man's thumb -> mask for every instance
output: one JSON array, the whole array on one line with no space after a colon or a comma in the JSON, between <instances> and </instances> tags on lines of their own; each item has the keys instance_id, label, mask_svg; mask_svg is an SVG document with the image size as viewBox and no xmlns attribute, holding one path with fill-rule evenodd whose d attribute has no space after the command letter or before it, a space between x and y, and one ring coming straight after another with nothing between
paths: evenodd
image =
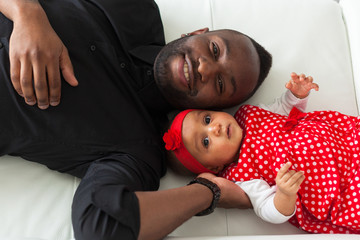
<instances>
[{"instance_id":1,"label":"man's thumb","mask_svg":"<svg viewBox=\"0 0 360 240\"><path fill-rule=\"evenodd\" d=\"M65 46L64 46L63 50L60 56L59 62L60 66L60 69L64 78L67 83L74 87L78 85L78 82L74 74L73 67L67 50Z\"/></svg>"}]
</instances>

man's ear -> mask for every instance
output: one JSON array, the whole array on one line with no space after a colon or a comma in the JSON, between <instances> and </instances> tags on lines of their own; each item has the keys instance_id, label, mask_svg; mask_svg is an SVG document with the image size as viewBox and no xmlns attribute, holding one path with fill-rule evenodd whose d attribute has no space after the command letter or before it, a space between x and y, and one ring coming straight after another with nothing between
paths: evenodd
<instances>
[{"instance_id":1,"label":"man's ear","mask_svg":"<svg viewBox=\"0 0 360 240\"><path fill-rule=\"evenodd\" d=\"M209 32L209 28L207 27L205 28L199 29L192 32L186 34L182 34L181 37L190 36L202 34Z\"/></svg>"}]
</instances>

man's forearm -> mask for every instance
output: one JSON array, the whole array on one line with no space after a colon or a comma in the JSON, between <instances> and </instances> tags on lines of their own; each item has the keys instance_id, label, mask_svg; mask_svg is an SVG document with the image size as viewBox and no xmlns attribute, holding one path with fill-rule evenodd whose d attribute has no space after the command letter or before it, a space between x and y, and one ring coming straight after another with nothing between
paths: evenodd
<instances>
[{"instance_id":1,"label":"man's forearm","mask_svg":"<svg viewBox=\"0 0 360 240\"><path fill-rule=\"evenodd\" d=\"M210 189L205 186L198 184L194 184L180 188L151 192L136 192L139 201L141 222L140 227L139 239L161 239L170 233L187 220L199 212L209 207L213 198L213 194Z\"/></svg>"},{"instance_id":2,"label":"man's forearm","mask_svg":"<svg viewBox=\"0 0 360 240\"><path fill-rule=\"evenodd\" d=\"M0 12L1 12L8 18L14 22L20 17L24 16L26 12L27 13L33 13L35 14L44 13L44 12L41 6L38 1L39 0L11 0L13 1L5 0L0 0Z\"/></svg>"}]
</instances>

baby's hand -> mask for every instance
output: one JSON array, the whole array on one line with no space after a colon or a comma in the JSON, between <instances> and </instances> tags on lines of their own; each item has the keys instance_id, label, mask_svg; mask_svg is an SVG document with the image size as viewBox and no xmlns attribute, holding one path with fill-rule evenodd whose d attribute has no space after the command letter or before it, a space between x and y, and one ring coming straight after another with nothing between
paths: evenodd
<instances>
[{"instance_id":1,"label":"baby's hand","mask_svg":"<svg viewBox=\"0 0 360 240\"><path fill-rule=\"evenodd\" d=\"M297 171L293 170L288 171L292 163L288 162L284 164L278 172L275 180L276 182L277 187L279 191L288 196L290 196L295 195L298 191L300 187L301 184L305 178L304 173L300 171L296 172Z\"/></svg>"},{"instance_id":2,"label":"baby's hand","mask_svg":"<svg viewBox=\"0 0 360 240\"><path fill-rule=\"evenodd\" d=\"M286 84L286 88L290 90L293 94L296 97L301 99L307 97L311 89L314 89L318 92L319 88L318 84L314 83L313 82L313 78L310 76L307 77L303 74L298 75L295 73L291 73L291 80Z\"/></svg>"}]
</instances>

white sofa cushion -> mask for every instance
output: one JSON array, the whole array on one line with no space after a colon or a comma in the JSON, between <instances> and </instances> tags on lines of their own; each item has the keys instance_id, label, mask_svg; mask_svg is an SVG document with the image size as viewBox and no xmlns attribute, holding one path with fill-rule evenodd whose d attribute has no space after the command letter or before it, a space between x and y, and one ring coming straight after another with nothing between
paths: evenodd
<instances>
[{"instance_id":1,"label":"white sofa cushion","mask_svg":"<svg viewBox=\"0 0 360 240\"><path fill-rule=\"evenodd\" d=\"M34 239L69 240L74 238L71 221L71 210L72 198L80 180L69 175L56 172L50 170L46 167L37 163L30 162L16 157L5 156L0 158L0 239L8 240L13 239Z\"/></svg>"},{"instance_id":2,"label":"white sofa cushion","mask_svg":"<svg viewBox=\"0 0 360 240\"><path fill-rule=\"evenodd\" d=\"M358 106L360 103L360 67L359 69L360 63L360 23L360 1L356 0L341 0L340 5L342 6L344 21L347 28L348 37L350 50L351 52L351 57L353 69L353 75L355 87Z\"/></svg>"}]
</instances>

